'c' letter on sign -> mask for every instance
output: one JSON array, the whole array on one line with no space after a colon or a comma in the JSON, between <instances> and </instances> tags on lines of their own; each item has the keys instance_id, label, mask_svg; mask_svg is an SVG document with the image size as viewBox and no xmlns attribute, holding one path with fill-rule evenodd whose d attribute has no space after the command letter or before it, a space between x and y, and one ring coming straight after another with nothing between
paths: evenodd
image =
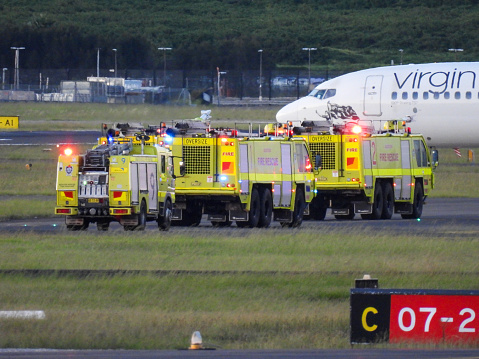
<instances>
[{"instance_id":1,"label":"'c' letter on sign","mask_svg":"<svg viewBox=\"0 0 479 359\"><path fill-rule=\"evenodd\" d=\"M376 325L369 326L366 319L369 312L373 312L371 313L376 314L379 312L373 307L368 307L363 311L362 318L362 324L364 329L371 332L376 330L378 326Z\"/></svg>"}]
</instances>

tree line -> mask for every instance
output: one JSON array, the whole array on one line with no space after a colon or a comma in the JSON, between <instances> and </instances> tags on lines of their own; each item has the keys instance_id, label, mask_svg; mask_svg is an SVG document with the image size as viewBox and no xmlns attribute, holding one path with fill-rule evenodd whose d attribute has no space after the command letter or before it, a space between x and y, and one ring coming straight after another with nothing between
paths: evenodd
<instances>
[{"instance_id":1,"label":"tree line","mask_svg":"<svg viewBox=\"0 0 479 359\"><path fill-rule=\"evenodd\" d=\"M318 48L311 53L311 63L314 68L353 69L400 62L398 49L402 49L405 62L432 62L453 60L455 56L447 52L449 48L464 48L460 61L475 61L479 55L477 30L479 23L479 0L234 0L177 1L119 0L40 0L33 2L17 0L7 0L0 3L0 66L10 68L14 67L13 45L26 47L20 56L21 68L40 69L90 68L97 67L97 52L100 48L100 68L113 68L116 54L118 67L142 69L163 68L165 59L169 69L213 69L217 67L230 70L271 69L282 67L307 66L309 60L307 51L302 51L303 47ZM172 47L165 55L158 47ZM263 49L260 65L259 49Z\"/></svg>"}]
</instances>

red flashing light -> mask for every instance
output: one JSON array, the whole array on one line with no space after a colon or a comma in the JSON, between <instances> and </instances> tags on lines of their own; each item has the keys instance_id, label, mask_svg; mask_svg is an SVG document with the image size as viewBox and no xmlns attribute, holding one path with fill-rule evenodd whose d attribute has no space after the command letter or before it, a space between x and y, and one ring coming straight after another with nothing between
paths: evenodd
<instances>
[{"instance_id":1,"label":"red flashing light","mask_svg":"<svg viewBox=\"0 0 479 359\"><path fill-rule=\"evenodd\" d=\"M306 170L311 170L312 167L311 164L309 157L307 158L306 159L306 164L305 166Z\"/></svg>"},{"instance_id":2,"label":"red flashing light","mask_svg":"<svg viewBox=\"0 0 479 359\"><path fill-rule=\"evenodd\" d=\"M353 125L352 132L355 134L361 134L362 130L361 126L357 125L355 125L354 127Z\"/></svg>"},{"instance_id":3,"label":"red flashing light","mask_svg":"<svg viewBox=\"0 0 479 359\"><path fill-rule=\"evenodd\" d=\"M65 148L64 150L64 154L67 156L71 156L73 152L71 148Z\"/></svg>"}]
</instances>

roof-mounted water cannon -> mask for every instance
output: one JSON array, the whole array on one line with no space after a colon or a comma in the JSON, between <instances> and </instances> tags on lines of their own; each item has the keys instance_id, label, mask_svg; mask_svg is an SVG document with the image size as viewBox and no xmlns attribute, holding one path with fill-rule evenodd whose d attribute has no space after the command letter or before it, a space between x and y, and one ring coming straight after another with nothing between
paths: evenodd
<instances>
[{"instance_id":1,"label":"roof-mounted water cannon","mask_svg":"<svg viewBox=\"0 0 479 359\"><path fill-rule=\"evenodd\" d=\"M141 153L143 156L144 152L144 148L145 142L146 142L150 140L150 136L146 135L147 134L139 133L141 134L136 134L136 137L135 137L137 141L141 142Z\"/></svg>"},{"instance_id":2,"label":"roof-mounted water cannon","mask_svg":"<svg viewBox=\"0 0 479 359\"><path fill-rule=\"evenodd\" d=\"M388 121L384 124L383 128L385 132L398 133L405 133L410 134L411 132L411 128L407 127L407 123L411 122L412 120L411 116L407 116L399 120L392 120Z\"/></svg>"},{"instance_id":3,"label":"roof-mounted water cannon","mask_svg":"<svg viewBox=\"0 0 479 359\"><path fill-rule=\"evenodd\" d=\"M275 124L271 123L264 126L264 135L267 136L274 136L276 137L281 136L285 137L289 136L292 132L289 129L287 124Z\"/></svg>"},{"instance_id":4,"label":"roof-mounted water cannon","mask_svg":"<svg viewBox=\"0 0 479 359\"><path fill-rule=\"evenodd\" d=\"M347 123L339 125L333 125L333 134L350 134L357 135L368 136L374 133L375 132L374 127L370 126L359 125L357 122L347 122Z\"/></svg>"}]
</instances>

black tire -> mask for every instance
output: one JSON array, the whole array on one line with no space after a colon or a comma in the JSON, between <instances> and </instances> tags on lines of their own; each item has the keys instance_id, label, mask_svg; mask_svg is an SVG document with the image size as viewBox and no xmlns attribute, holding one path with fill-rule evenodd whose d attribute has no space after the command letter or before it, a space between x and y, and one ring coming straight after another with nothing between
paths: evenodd
<instances>
[{"instance_id":1,"label":"black tire","mask_svg":"<svg viewBox=\"0 0 479 359\"><path fill-rule=\"evenodd\" d=\"M173 221L173 226L197 226L201 223L203 212L203 208L201 203L195 202L187 202L186 209L187 210L183 210L183 218L178 221Z\"/></svg>"},{"instance_id":2,"label":"black tire","mask_svg":"<svg viewBox=\"0 0 479 359\"><path fill-rule=\"evenodd\" d=\"M401 215L403 219L418 219L421 217L423 209L424 199L424 195L423 188L420 182L416 182L415 186L414 195L413 210L411 214L403 214Z\"/></svg>"},{"instance_id":3,"label":"black tire","mask_svg":"<svg viewBox=\"0 0 479 359\"><path fill-rule=\"evenodd\" d=\"M108 231L110 224L110 222L108 221L98 221L96 225L97 225L97 230L100 231Z\"/></svg>"},{"instance_id":4,"label":"black tire","mask_svg":"<svg viewBox=\"0 0 479 359\"><path fill-rule=\"evenodd\" d=\"M306 204L304 196L303 191L299 186L296 190L296 194L295 199L293 214L293 220L289 225L289 227L293 227L294 228L299 227L302 223L303 219L304 211Z\"/></svg>"},{"instance_id":5,"label":"black tire","mask_svg":"<svg viewBox=\"0 0 479 359\"><path fill-rule=\"evenodd\" d=\"M372 213L370 214L364 214L360 216L364 219L373 220L377 220L381 218L382 213L383 209L383 195L382 188L380 184L381 183L376 183L374 194L374 202L372 207Z\"/></svg>"},{"instance_id":6,"label":"black tire","mask_svg":"<svg viewBox=\"0 0 479 359\"><path fill-rule=\"evenodd\" d=\"M390 182L385 182L382 184L383 198L383 207L381 217L381 219L391 219L393 215L394 211L394 194L392 186Z\"/></svg>"},{"instance_id":7,"label":"black tire","mask_svg":"<svg viewBox=\"0 0 479 359\"><path fill-rule=\"evenodd\" d=\"M324 220L324 219L326 215L328 206L327 203L326 199L322 196L316 196L318 197L314 197L309 206L310 206L310 215L308 216L310 219L319 220Z\"/></svg>"},{"instance_id":8,"label":"black tire","mask_svg":"<svg viewBox=\"0 0 479 359\"><path fill-rule=\"evenodd\" d=\"M249 218L247 222L246 221L248 227L253 228L258 226L260 215L260 199L258 191L256 188L252 188L251 199L249 215Z\"/></svg>"},{"instance_id":9,"label":"black tire","mask_svg":"<svg viewBox=\"0 0 479 359\"><path fill-rule=\"evenodd\" d=\"M169 198L165 201L163 215L159 215L157 221L159 230L162 231L167 231L170 229L172 220L172 204Z\"/></svg>"},{"instance_id":10,"label":"black tire","mask_svg":"<svg viewBox=\"0 0 479 359\"><path fill-rule=\"evenodd\" d=\"M143 200L140 207L140 212L138 215L138 225L135 229L140 231L145 230L146 226L147 219L147 215L146 202Z\"/></svg>"},{"instance_id":11,"label":"black tire","mask_svg":"<svg viewBox=\"0 0 479 359\"><path fill-rule=\"evenodd\" d=\"M354 208L354 204L351 204L348 206L349 212L347 215L335 215L335 218L338 220L350 220L354 219L355 215Z\"/></svg>"},{"instance_id":12,"label":"black tire","mask_svg":"<svg viewBox=\"0 0 479 359\"><path fill-rule=\"evenodd\" d=\"M260 212L259 216L258 227L266 228L270 226L272 218L272 209L273 207L271 191L267 188L263 188L260 192Z\"/></svg>"},{"instance_id":13,"label":"black tire","mask_svg":"<svg viewBox=\"0 0 479 359\"><path fill-rule=\"evenodd\" d=\"M140 206L140 214L139 212L137 216L138 218L138 225L125 225L124 228L125 231L129 231L140 230L140 231L145 230L146 226L147 217L146 210L146 202L143 200Z\"/></svg>"}]
</instances>

